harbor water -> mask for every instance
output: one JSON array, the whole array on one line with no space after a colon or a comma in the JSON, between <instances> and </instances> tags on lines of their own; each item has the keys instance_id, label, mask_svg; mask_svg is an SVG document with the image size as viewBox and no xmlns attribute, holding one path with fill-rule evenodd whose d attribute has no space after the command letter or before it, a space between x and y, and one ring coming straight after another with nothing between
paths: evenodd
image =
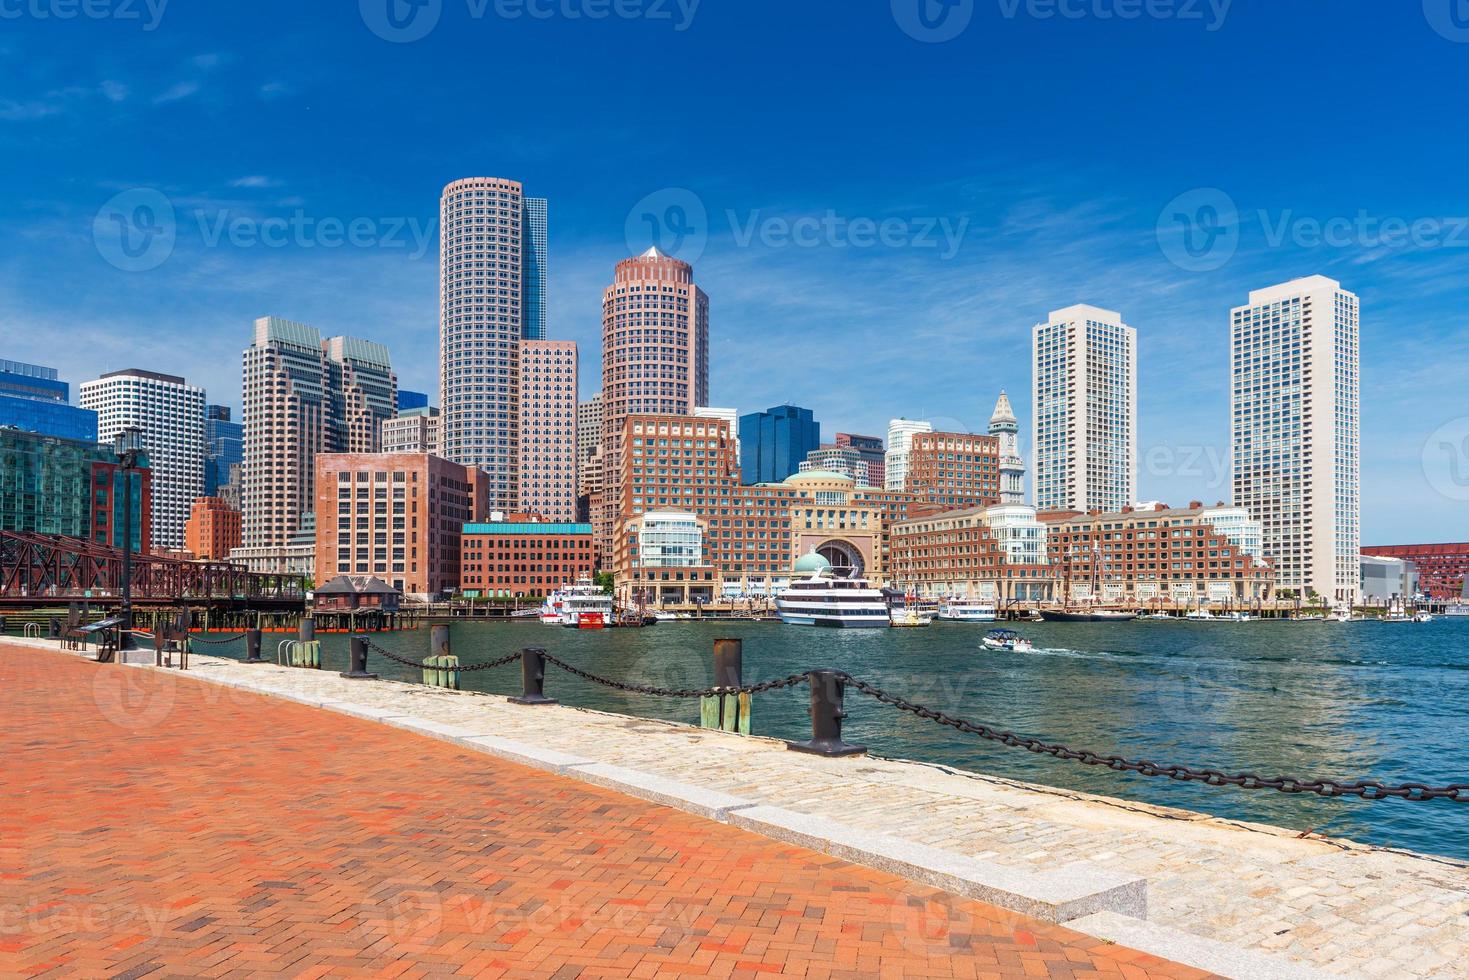
<instances>
[{"instance_id":1,"label":"harbor water","mask_svg":"<svg viewBox=\"0 0 1469 980\"><path fill-rule=\"evenodd\" d=\"M649 629L581 632L527 622L454 624L452 649L465 665L490 660L525 647L540 647L596 675L664 688L700 688L711 684L711 649L717 636L742 639L747 684L823 667L843 670L898 695L955 716L1105 755L1273 776L1469 784L1469 618L1428 624L1263 622L1240 624L1143 621L1119 624L1024 624L1019 630L1037 645L1031 654L989 653L980 648L985 626L939 623L923 630L839 631L755 623L665 623ZM1451 802L1368 801L1174 782L1058 760L959 733L848 691L846 737L887 758L903 758L1036 783L1469 860L1469 805ZM697 724L698 701L662 699L610 690L548 667L547 692L567 705ZM793 739L810 736L805 685L755 697L754 734ZM461 675L465 690L519 693L519 665ZM372 635L374 643L415 660L428 655L429 633L425 630ZM372 653L369 668L386 678L419 682L418 673ZM345 670L348 637L323 636L325 667ZM243 645L199 647L200 652L240 657ZM264 655L271 660L281 636L266 634Z\"/></svg>"}]
</instances>

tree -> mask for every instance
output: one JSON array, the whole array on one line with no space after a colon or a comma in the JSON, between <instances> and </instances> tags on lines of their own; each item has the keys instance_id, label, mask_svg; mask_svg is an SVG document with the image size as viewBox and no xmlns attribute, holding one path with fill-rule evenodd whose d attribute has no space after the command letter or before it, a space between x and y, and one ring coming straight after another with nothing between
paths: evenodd
<instances>
[{"instance_id":1,"label":"tree","mask_svg":"<svg viewBox=\"0 0 1469 980\"><path fill-rule=\"evenodd\" d=\"M605 595L610 595L614 594L615 586L615 578L613 574L608 572L596 573L595 580L596 585L600 587Z\"/></svg>"}]
</instances>

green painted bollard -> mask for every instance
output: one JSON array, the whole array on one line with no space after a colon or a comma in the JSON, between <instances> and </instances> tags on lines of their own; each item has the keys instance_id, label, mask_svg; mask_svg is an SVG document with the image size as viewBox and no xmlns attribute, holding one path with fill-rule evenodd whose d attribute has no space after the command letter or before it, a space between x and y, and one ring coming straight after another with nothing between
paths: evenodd
<instances>
[{"instance_id":1,"label":"green painted bollard","mask_svg":"<svg viewBox=\"0 0 1469 980\"><path fill-rule=\"evenodd\" d=\"M423 681L425 685L459 691L459 661L456 655L441 655L426 658L423 673Z\"/></svg>"},{"instance_id":2,"label":"green painted bollard","mask_svg":"<svg viewBox=\"0 0 1469 980\"><path fill-rule=\"evenodd\" d=\"M749 735L751 731L751 695L746 693L701 698L700 727ZM714 656L713 687L737 688L743 686L742 653L742 641L735 639L720 639L715 641Z\"/></svg>"},{"instance_id":3,"label":"green painted bollard","mask_svg":"<svg viewBox=\"0 0 1469 980\"><path fill-rule=\"evenodd\" d=\"M321 642L314 641L295 641L289 646L291 666L296 667L314 669L321 669Z\"/></svg>"}]
</instances>

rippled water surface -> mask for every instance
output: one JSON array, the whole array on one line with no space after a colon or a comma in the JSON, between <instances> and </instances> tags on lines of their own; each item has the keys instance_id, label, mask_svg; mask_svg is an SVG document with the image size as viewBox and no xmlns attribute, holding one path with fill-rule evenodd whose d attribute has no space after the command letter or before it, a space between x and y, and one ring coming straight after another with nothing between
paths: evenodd
<instances>
[{"instance_id":1,"label":"rippled water surface","mask_svg":"<svg viewBox=\"0 0 1469 980\"><path fill-rule=\"evenodd\" d=\"M994 654L979 648L985 627L940 623L923 630L833 631L765 624L664 624L650 629L589 633L525 623L454 625L453 649L467 665L535 645L603 676L663 687L701 687L710 683L713 639L742 638L747 683L821 667L839 668L914 701L987 724L1107 754L1257 774L1469 784L1469 620L1440 620L1431 624L1325 623L1198 624L1153 622L1122 624L1025 624L1021 629L1039 648L1030 655ZM1469 805L1443 801L1424 803L1321 798L1177 783L1061 761L975 739L849 692L846 736L882 756L910 758L1046 784L1469 859ZM662 700L608 690L550 668L546 692L566 704L695 723L698 702ZM785 738L809 737L805 687L756 697L755 733ZM463 675L466 689L518 693L518 666ZM428 630L373 636L374 643L416 658L428 652ZM327 667L345 669L347 637L323 636ZM418 681L416 673L373 654L369 666L387 678ZM200 650L239 656L238 644ZM266 635L267 657L281 637Z\"/></svg>"}]
</instances>

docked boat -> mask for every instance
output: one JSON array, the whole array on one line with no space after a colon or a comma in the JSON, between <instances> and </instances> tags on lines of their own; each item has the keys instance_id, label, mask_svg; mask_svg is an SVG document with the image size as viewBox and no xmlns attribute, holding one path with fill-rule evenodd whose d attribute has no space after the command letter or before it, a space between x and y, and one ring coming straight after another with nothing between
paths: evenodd
<instances>
[{"instance_id":1,"label":"docked boat","mask_svg":"<svg viewBox=\"0 0 1469 980\"><path fill-rule=\"evenodd\" d=\"M1135 613L1107 610L1041 610L1040 615L1045 622L1072 623L1118 623L1134 621L1139 617Z\"/></svg>"},{"instance_id":2,"label":"docked boat","mask_svg":"<svg viewBox=\"0 0 1469 980\"><path fill-rule=\"evenodd\" d=\"M1433 615L1426 611L1416 611L1411 619L1415 623L1430 623L1434 621Z\"/></svg>"},{"instance_id":3,"label":"docked boat","mask_svg":"<svg viewBox=\"0 0 1469 980\"><path fill-rule=\"evenodd\" d=\"M991 603L953 597L941 601L937 613L937 618L946 621L974 623L991 623L996 621L998 616L996 607Z\"/></svg>"},{"instance_id":4,"label":"docked boat","mask_svg":"<svg viewBox=\"0 0 1469 980\"><path fill-rule=\"evenodd\" d=\"M562 610L561 625L569 628L590 629L603 629L615 621L613 599L589 579L583 579L563 591L561 602Z\"/></svg>"},{"instance_id":5,"label":"docked boat","mask_svg":"<svg viewBox=\"0 0 1469 980\"><path fill-rule=\"evenodd\" d=\"M1029 653L1035 649L1033 643L1016 632L1009 630L994 630L987 634L982 641L984 647L989 650L1003 652Z\"/></svg>"},{"instance_id":6,"label":"docked boat","mask_svg":"<svg viewBox=\"0 0 1469 980\"><path fill-rule=\"evenodd\" d=\"M842 573L823 558L813 553L799 560L794 569L796 573L807 577L793 580L789 587L777 594L775 605L783 624L835 628L886 629L891 623L888 604L883 592L851 569Z\"/></svg>"},{"instance_id":7,"label":"docked boat","mask_svg":"<svg viewBox=\"0 0 1469 980\"><path fill-rule=\"evenodd\" d=\"M929 604L921 602L915 595L894 589L884 589L883 593L888 606L890 625L895 628L918 628L930 626L934 619L934 612Z\"/></svg>"},{"instance_id":8,"label":"docked boat","mask_svg":"<svg viewBox=\"0 0 1469 980\"><path fill-rule=\"evenodd\" d=\"M564 619L564 603L565 593L561 590L557 590L546 597L541 607L537 610L536 615L541 623L548 625L561 625Z\"/></svg>"},{"instance_id":9,"label":"docked boat","mask_svg":"<svg viewBox=\"0 0 1469 980\"><path fill-rule=\"evenodd\" d=\"M1186 614L1185 619L1191 622L1212 622L1218 619L1212 612L1206 609L1200 608L1201 609L1191 610Z\"/></svg>"}]
</instances>

